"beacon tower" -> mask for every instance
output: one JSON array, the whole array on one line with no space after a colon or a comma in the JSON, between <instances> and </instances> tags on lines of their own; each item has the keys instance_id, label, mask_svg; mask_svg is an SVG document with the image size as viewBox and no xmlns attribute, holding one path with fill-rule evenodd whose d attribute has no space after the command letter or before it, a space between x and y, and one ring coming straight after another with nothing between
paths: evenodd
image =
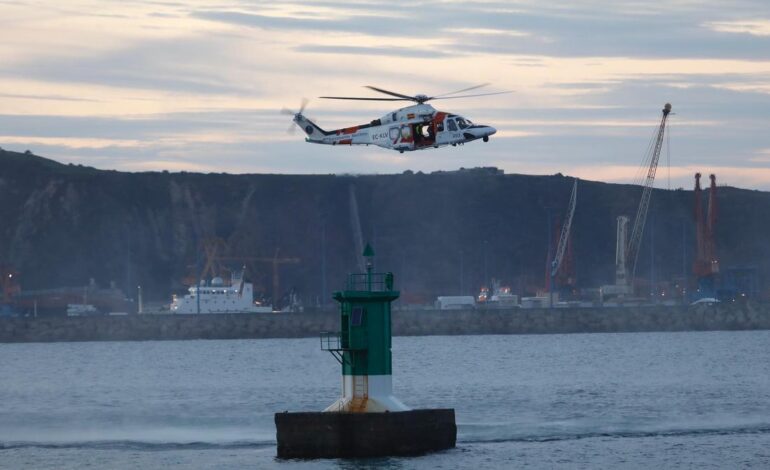
<instances>
[{"instance_id":1,"label":"beacon tower","mask_svg":"<svg viewBox=\"0 0 770 470\"><path fill-rule=\"evenodd\" d=\"M322 333L322 348L330 351L342 366L342 397L324 411L330 412L370 412L405 411L410 409L392 395L391 314L391 302L399 298L399 292L393 289L393 273L373 273L374 252L368 243L363 253L366 263L366 273L349 275L345 290L333 293L333 298L340 303L340 333Z\"/></svg>"}]
</instances>

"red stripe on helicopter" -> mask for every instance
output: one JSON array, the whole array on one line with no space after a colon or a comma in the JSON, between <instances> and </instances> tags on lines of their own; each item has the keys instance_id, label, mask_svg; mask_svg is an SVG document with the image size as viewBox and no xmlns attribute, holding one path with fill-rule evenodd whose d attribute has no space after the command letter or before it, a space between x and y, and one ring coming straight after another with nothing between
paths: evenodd
<instances>
[{"instance_id":1,"label":"red stripe on helicopter","mask_svg":"<svg viewBox=\"0 0 770 470\"><path fill-rule=\"evenodd\" d=\"M341 129L337 131L337 135L346 134L353 134L357 132L359 128L360 127L357 126L353 127Z\"/></svg>"}]
</instances>

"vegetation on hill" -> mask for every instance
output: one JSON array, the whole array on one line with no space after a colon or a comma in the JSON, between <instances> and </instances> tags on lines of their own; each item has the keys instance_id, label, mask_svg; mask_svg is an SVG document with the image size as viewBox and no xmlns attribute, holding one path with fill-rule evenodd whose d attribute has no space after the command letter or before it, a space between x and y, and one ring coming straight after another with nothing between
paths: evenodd
<instances>
[{"instance_id":1,"label":"vegetation on hill","mask_svg":"<svg viewBox=\"0 0 770 470\"><path fill-rule=\"evenodd\" d=\"M272 264L252 258L297 257L301 262L279 266L281 291L293 290L308 304L330 299L330 292L341 287L347 273L356 270L356 249L351 221L350 186L355 190L363 236L376 249L376 270L392 271L406 301L429 302L437 295L474 294L493 277L513 287L514 293L531 294L544 285L549 237L549 215L561 218L567 207L573 179L561 175L541 176L509 175L487 168L427 174L407 172L396 175L240 175L154 172L127 173L63 164L30 154L0 151L0 263L11 263L19 272L24 289L85 285L92 278L104 286L113 281L131 296L141 284L147 299L162 300L184 289L184 281L206 262L201 245L215 236L227 244L225 266L249 265L248 277L269 297L272 284ZM594 287L614 281L616 216L634 214L642 190L634 186L581 181L573 228L573 260L579 287ZM652 265L657 281L691 276L694 240L693 191L655 189L636 275L649 279ZM717 249L722 266L755 265L760 275L767 273L770 245L764 242L770 217L770 193L721 187L718 194L720 217L717 233Z\"/></svg>"}]
</instances>

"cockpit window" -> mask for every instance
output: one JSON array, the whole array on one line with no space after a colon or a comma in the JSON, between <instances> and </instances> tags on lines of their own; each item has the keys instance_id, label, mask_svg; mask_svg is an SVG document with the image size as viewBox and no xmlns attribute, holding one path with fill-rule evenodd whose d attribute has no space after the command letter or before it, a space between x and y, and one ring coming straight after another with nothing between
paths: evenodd
<instances>
[{"instance_id":1,"label":"cockpit window","mask_svg":"<svg viewBox=\"0 0 770 470\"><path fill-rule=\"evenodd\" d=\"M447 122L448 129L451 131L456 131L458 130L454 119L448 119Z\"/></svg>"},{"instance_id":2,"label":"cockpit window","mask_svg":"<svg viewBox=\"0 0 770 470\"><path fill-rule=\"evenodd\" d=\"M457 118L457 122L460 128L463 129L465 129L470 126L469 125L463 118Z\"/></svg>"}]
</instances>

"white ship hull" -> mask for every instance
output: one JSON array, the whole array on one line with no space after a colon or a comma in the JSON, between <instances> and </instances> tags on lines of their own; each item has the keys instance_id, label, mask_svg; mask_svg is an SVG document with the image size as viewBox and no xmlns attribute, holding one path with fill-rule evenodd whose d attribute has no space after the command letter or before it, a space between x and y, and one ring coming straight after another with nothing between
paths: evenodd
<instances>
[{"instance_id":1,"label":"white ship hull","mask_svg":"<svg viewBox=\"0 0 770 470\"><path fill-rule=\"evenodd\" d=\"M188 290L188 294L181 297L174 296L170 308L171 312L175 314L224 314L247 313L272 313L272 306L257 305L253 300L253 288L251 283L244 282L242 272L233 276L230 286L225 286L221 278L214 278L209 285L191 286Z\"/></svg>"}]
</instances>

